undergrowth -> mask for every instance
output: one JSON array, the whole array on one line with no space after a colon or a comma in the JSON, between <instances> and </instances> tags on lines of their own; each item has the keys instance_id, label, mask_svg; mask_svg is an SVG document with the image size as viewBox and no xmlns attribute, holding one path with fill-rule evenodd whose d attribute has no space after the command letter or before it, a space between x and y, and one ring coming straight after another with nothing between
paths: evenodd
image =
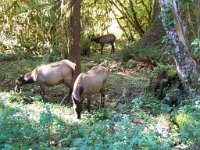
<instances>
[{"instance_id":1,"label":"undergrowth","mask_svg":"<svg viewBox=\"0 0 200 150\"><path fill-rule=\"evenodd\" d=\"M156 65L158 63L165 63L170 62L172 61L172 57L169 55L169 51L167 47L164 48L160 45L156 45L154 44L147 47L141 47L139 46L132 48L128 45L124 46L123 45L124 49L122 51L122 55L124 60L127 60L132 59L144 62L150 64Z\"/></svg>"},{"instance_id":2,"label":"undergrowth","mask_svg":"<svg viewBox=\"0 0 200 150\"><path fill-rule=\"evenodd\" d=\"M42 103L41 98L39 94L39 90L35 90L36 86L31 85L24 88L22 93L15 93L12 89L16 77L30 70L42 62L42 58L34 59L30 58L25 60L21 59L17 61L6 61L1 63L2 69L0 73L0 78L3 79L0 84L0 149L90 149L107 149L111 150L130 149L174 149L176 145L184 144L189 149L194 142L198 148L200 141L200 134L199 130L200 126L199 120L200 120L199 112L200 104L199 99L195 101L188 100L184 105L177 107L171 107L158 99L151 93L145 90L149 84L148 76L151 74L143 74L139 71L132 74L128 74L123 72L110 72L106 86L106 107L100 110L97 102L93 101L92 110L91 115L85 112L86 108L83 107L82 119L78 121L74 119L74 112L71 105L61 106L59 104L60 97L66 93L66 89L61 86L50 89L49 103ZM86 71L95 64L103 63L108 64L114 59L105 55L101 56L94 54L92 62L90 57L82 57L83 71ZM161 66L157 68L167 67L171 70L171 66Z\"/></svg>"},{"instance_id":3,"label":"undergrowth","mask_svg":"<svg viewBox=\"0 0 200 150\"><path fill-rule=\"evenodd\" d=\"M82 120L78 121L74 121L71 119L63 118L56 114L56 110L52 105L54 104L43 104L39 105L40 111L35 108L39 107L34 105L28 109L21 104L16 102L10 103L10 95L4 96L6 95L0 94L1 102L0 129L1 134L0 137L0 147L3 149L29 148L36 149L51 147L63 148L80 149L160 149L162 148L169 149L172 144L170 138L174 138L170 135L163 135L157 131L151 128L156 121L153 117L140 108L142 101L141 97L132 100L129 104L130 105L119 103L117 107L122 109L117 111L107 108L100 111L94 111L92 115L88 116L84 116ZM59 138L61 133L64 133L62 138Z\"/></svg>"},{"instance_id":4,"label":"undergrowth","mask_svg":"<svg viewBox=\"0 0 200 150\"><path fill-rule=\"evenodd\" d=\"M199 97L194 101L188 100L188 104L181 107L175 112L174 111L173 118L174 120L178 125L180 129L180 137L182 141L183 142L189 145L192 143L195 144L196 148L198 149L200 146L200 120L200 97Z\"/></svg>"}]
</instances>

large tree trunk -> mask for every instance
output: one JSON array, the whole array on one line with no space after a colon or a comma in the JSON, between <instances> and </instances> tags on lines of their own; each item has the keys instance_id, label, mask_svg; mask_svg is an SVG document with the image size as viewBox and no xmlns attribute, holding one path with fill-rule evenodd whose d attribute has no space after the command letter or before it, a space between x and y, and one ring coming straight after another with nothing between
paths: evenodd
<instances>
[{"instance_id":1,"label":"large tree trunk","mask_svg":"<svg viewBox=\"0 0 200 150\"><path fill-rule=\"evenodd\" d=\"M200 0L198 0L198 8L197 21L197 29L198 33L197 36L200 37Z\"/></svg>"},{"instance_id":2,"label":"large tree trunk","mask_svg":"<svg viewBox=\"0 0 200 150\"><path fill-rule=\"evenodd\" d=\"M165 35L166 35L164 29L162 25L162 22L160 18L159 17L160 13L160 9L159 0L154 0L154 9L151 23L150 24L149 28L144 34L142 38L136 43L134 43L132 47L135 48L138 46L141 47L145 47L149 45L151 45L156 42L157 44L157 42L161 42L162 37Z\"/></svg>"},{"instance_id":3,"label":"large tree trunk","mask_svg":"<svg viewBox=\"0 0 200 150\"><path fill-rule=\"evenodd\" d=\"M74 75L73 82L74 82L76 78L79 74L81 71L80 53L80 32L81 28L80 19L80 10L81 4L80 6L81 1L79 0L71 0L71 5L70 3L72 10L71 8L71 12L69 20L69 27L70 25L69 32L69 60L77 64L76 69Z\"/></svg>"},{"instance_id":4,"label":"large tree trunk","mask_svg":"<svg viewBox=\"0 0 200 150\"><path fill-rule=\"evenodd\" d=\"M190 83L191 80L197 73L196 63L192 58L189 51L189 47L187 37L185 33L186 28L183 24L183 22L180 16L180 12L177 0L172 0L172 4L170 1L166 0L160 0L161 11L162 15L162 21L167 35L170 40L173 47L172 49L172 53L176 64L178 73L183 82L185 90L190 96L190 97L194 97L196 95L195 94L192 89ZM176 20L176 24L175 25L171 24L170 25L168 21L169 16L170 18L169 9L172 8L174 16Z\"/></svg>"}]
</instances>

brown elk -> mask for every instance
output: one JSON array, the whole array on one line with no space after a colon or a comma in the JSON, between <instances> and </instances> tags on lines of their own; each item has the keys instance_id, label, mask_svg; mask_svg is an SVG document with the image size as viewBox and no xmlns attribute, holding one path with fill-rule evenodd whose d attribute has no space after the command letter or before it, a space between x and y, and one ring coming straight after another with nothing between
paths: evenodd
<instances>
[{"instance_id":1,"label":"brown elk","mask_svg":"<svg viewBox=\"0 0 200 150\"><path fill-rule=\"evenodd\" d=\"M93 41L100 44L101 46L101 50L100 48L101 54L102 56L103 53L103 48L105 44L109 44L109 42L112 46L111 54L112 52L113 54L115 50L114 43L116 38L114 34L106 34L108 35L99 36L101 37L96 37L92 36L91 41Z\"/></svg>"},{"instance_id":2,"label":"brown elk","mask_svg":"<svg viewBox=\"0 0 200 150\"><path fill-rule=\"evenodd\" d=\"M88 112L90 112L91 96L100 92L101 94L101 107L105 106L104 105L105 95L105 83L107 79L108 75L108 72L105 67L101 66L97 66L95 67L94 67L86 73L81 73L77 78L75 81L73 88L72 97L74 108L74 110L76 114L77 119L79 119L81 116L81 112L82 108L81 105L84 98L87 98L88 106Z\"/></svg>"},{"instance_id":3,"label":"brown elk","mask_svg":"<svg viewBox=\"0 0 200 150\"><path fill-rule=\"evenodd\" d=\"M15 91L18 92L20 91L20 87L25 84L36 83L40 86L42 99L45 101L45 87L48 86L52 86L57 85L62 83L66 84L69 88L68 100L70 98L72 91L72 78L75 70L76 64L68 60L62 60L57 62L47 64L43 64L37 67L30 72L23 75L19 78L16 81ZM66 94L62 101L66 98L67 95Z\"/></svg>"}]
</instances>

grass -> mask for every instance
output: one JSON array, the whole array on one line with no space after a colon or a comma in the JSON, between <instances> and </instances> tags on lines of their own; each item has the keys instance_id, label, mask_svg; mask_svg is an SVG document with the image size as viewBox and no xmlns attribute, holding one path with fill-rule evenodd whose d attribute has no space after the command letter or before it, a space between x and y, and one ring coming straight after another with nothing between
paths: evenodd
<instances>
[{"instance_id":1,"label":"grass","mask_svg":"<svg viewBox=\"0 0 200 150\"><path fill-rule=\"evenodd\" d=\"M159 149L171 149L180 139L177 135L177 130L175 125L171 121L170 115L161 108L162 103L154 97L151 93L145 94L149 81L147 70L140 71L132 69L131 70L125 69L121 63L117 63L116 59L120 59L117 54L111 57L107 54L102 55L94 54L90 57L82 57L82 70L86 71L96 64L103 63L110 68L109 75L106 85L106 99L105 108L99 109L99 95L93 96L91 110L91 114L88 114L84 103L82 119L78 121L74 119L73 105L69 104L60 106L59 103L68 90L64 85L55 86L48 89L48 103L43 103L39 94L39 88L35 85L28 85L23 87L23 93L15 93L13 90L15 80L18 76L31 70L42 62L42 58L28 59L23 59L15 61L6 61L0 62L1 70L0 75L1 79L0 86L0 148L3 149L87 149ZM110 66L115 66L114 69Z\"/></svg>"}]
</instances>

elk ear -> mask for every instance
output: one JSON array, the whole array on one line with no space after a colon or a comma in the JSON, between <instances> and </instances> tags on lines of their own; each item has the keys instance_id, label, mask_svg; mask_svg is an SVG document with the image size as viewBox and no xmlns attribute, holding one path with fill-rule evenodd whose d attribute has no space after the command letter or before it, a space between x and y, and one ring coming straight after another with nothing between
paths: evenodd
<instances>
[{"instance_id":1,"label":"elk ear","mask_svg":"<svg viewBox=\"0 0 200 150\"><path fill-rule=\"evenodd\" d=\"M24 76L24 80L27 81L28 81L28 80L30 76L29 75L25 75L27 76Z\"/></svg>"},{"instance_id":2,"label":"elk ear","mask_svg":"<svg viewBox=\"0 0 200 150\"><path fill-rule=\"evenodd\" d=\"M25 81L28 81L30 79L31 75L32 74L28 73L23 77Z\"/></svg>"}]
</instances>

